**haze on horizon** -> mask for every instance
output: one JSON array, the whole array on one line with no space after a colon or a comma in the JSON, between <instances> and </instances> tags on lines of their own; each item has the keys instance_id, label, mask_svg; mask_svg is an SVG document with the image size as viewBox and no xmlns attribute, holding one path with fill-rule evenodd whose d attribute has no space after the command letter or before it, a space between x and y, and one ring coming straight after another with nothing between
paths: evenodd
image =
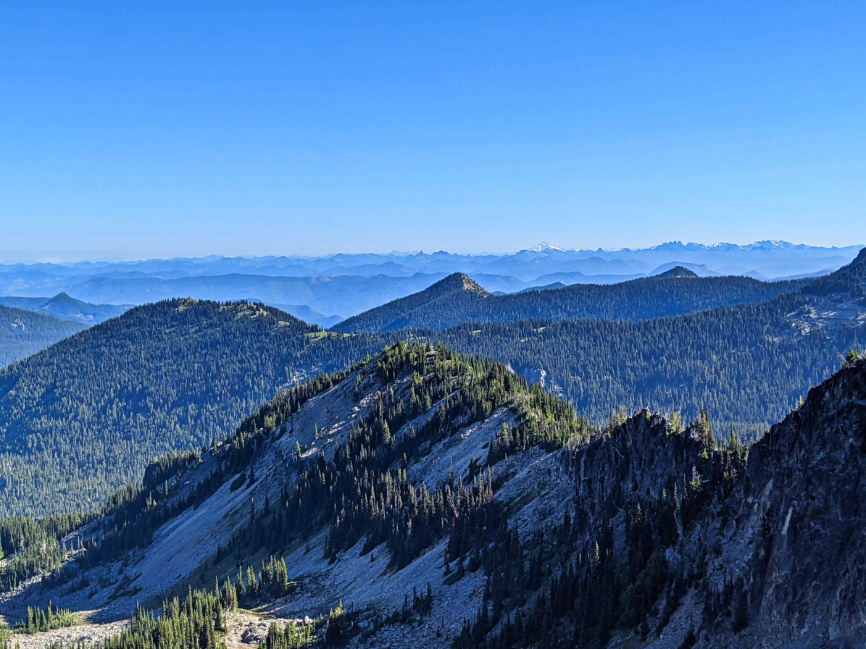
<instances>
[{"instance_id":1,"label":"haze on horizon","mask_svg":"<svg viewBox=\"0 0 866 649\"><path fill-rule=\"evenodd\" d=\"M607 247L577 247L561 246L547 242L542 242L533 246L523 246L517 249L496 251L482 250L459 252L448 250L423 249L413 250L372 250L344 251L336 250L318 254L282 252L252 254L248 255L236 254L175 255L171 257L152 256L148 257L97 256L89 257L47 257L30 259L0 258L0 265L22 264L27 265L54 264L61 265L72 265L84 263L131 264L154 261L170 261L174 259L204 260L209 259L253 259L272 258L307 259L325 259L341 255L373 255L386 259L412 256L417 254L428 255L441 252L469 257L497 256L501 257L527 251L536 252L573 252L590 253L596 251L607 253L625 252L631 250L636 252L650 250L666 245L679 243L688 246L702 246L708 249L729 245L740 246L744 248L766 244L782 246L813 246L805 242L796 243L779 240L767 240L744 243L738 243L729 241L710 243L682 241L674 240L633 248L625 246ZM863 243L854 242L837 246L815 246L815 249L847 249L865 247Z\"/></svg>"},{"instance_id":2,"label":"haze on horizon","mask_svg":"<svg viewBox=\"0 0 866 649\"><path fill-rule=\"evenodd\" d=\"M141 6L97 1L84 6L14 0L0 7L0 84L6 91L0 106L0 260L15 261L286 255L432 250L466 253L517 251L545 240L563 248L644 248L670 240L747 243L770 239L824 246L846 246L866 241L866 39L866 5L847 2L766 3L734 6L709 3L661 7L630 3L407 3L290 5L271 1L242 7L156 2Z\"/></svg>"}]
</instances>

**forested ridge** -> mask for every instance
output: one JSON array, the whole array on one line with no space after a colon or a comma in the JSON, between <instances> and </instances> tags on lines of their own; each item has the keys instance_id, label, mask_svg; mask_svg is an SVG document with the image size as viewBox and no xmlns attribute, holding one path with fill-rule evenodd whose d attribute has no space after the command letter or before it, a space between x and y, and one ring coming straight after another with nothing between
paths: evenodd
<instances>
[{"instance_id":1,"label":"forested ridge","mask_svg":"<svg viewBox=\"0 0 866 649\"><path fill-rule=\"evenodd\" d=\"M815 295L840 294L849 296L855 300L866 300L866 248L863 248L851 263L828 275L809 282L803 289L804 293Z\"/></svg>"},{"instance_id":2,"label":"forested ridge","mask_svg":"<svg viewBox=\"0 0 866 649\"><path fill-rule=\"evenodd\" d=\"M483 470L506 456L540 446L551 452L575 441L587 440L593 431L587 420L578 417L568 405L490 360L456 354L442 345L435 347L400 342L384 351L362 371L371 372L386 386L406 371L413 376L407 395L384 389L371 413L354 427L345 445L337 448L331 461L321 453L307 462L296 484L287 488L276 507L270 507L233 538L226 551L240 556L264 548L273 553L300 539L306 539L324 525L329 527L326 552L332 560L365 538L364 554L384 542L396 567L406 566L439 538L448 536L453 561L469 553L469 537L497 527L503 514L493 500L495 489L490 472ZM504 428L499 443L490 445L487 460L480 462L468 480L452 475L441 484L412 484L406 467L424 456L420 450L492 415L499 408L509 408L519 419L514 429ZM288 424L291 411L267 407L251 424L269 422L275 431ZM396 432L423 414L429 415L424 423L397 437Z\"/></svg>"},{"instance_id":3,"label":"forested ridge","mask_svg":"<svg viewBox=\"0 0 866 649\"><path fill-rule=\"evenodd\" d=\"M84 329L84 325L73 322L64 321L23 309L0 306L0 368L25 358L55 343Z\"/></svg>"},{"instance_id":4,"label":"forested ridge","mask_svg":"<svg viewBox=\"0 0 866 649\"><path fill-rule=\"evenodd\" d=\"M39 513L94 509L119 486L139 480L148 461L167 452L195 449L232 431L237 421L274 396L279 389L320 369L340 368L381 348L380 339L328 335L278 310L260 305L173 300L136 308L0 371L0 513Z\"/></svg>"},{"instance_id":5,"label":"forested ridge","mask_svg":"<svg viewBox=\"0 0 866 649\"><path fill-rule=\"evenodd\" d=\"M449 560L472 565L479 557L475 541L494 533L505 523L506 511L493 499L496 488L489 468L507 457L539 446L551 452L591 436L593 429L565 403L488 359L461 356L445 348L398 342L376 357L345 372L323 375L279 395L256 414L245 419L231 437L213 442L208 449L210 473L185 495L189 470L202 465L202 454L170 455L151 463L141 484L120 489L99 512L76 519L8 519L0 524L5 548L37 556L75 527L82 547L61 570L60 564L22 566L14 576L9 565L0 572L7 579L2 588L11 588L39 570L54 574L43 581L48 584L68 584L88 569L122 559L132 550L147 546L159 527L210 497L232 479L232 491L244 484L254 456L286 434L293 415L310 399L356 374L358 384L367 376L383 387L371 412L353 427L346 444L336 449L330 461L321 452L310 458L294 457L303 466L295 483L286 483L278 502L250 509L250 518L211 559L217 565L239 566L212 595L191 592L186 601L209 602L209 613L198 617L187 646L212 647L224 629L221 617L239 603L251 606L291 593L284 560L272 556L258 573L245 559L263 550L277 554L326 527L329 531L326 552L333 558L363 538L369 550L384 543L396 568L405 567L439 539L448 538ZM407 477L407 464L424 460L423 446L443 440L506 407L517 417L513 428L504 426L487 455L467 477L451 475L439 484L415 485ZM154 639L163 634L187 633L173 625L193 622L178 618L179 602L165 603L159 621L142 609L134 615L132 628L107 646L123 646L145 628ZM333 613L315 624L326 632L318 641L328 647L342 632L341 615ZM415 598L411 608L422 613L433 604L429 594ZM395 432L426 413L426 422L398 437ZM406 389L394 390L394 380L407 374L412 377Z\"/></svg>"},{"instance_id":6,"label":"forested ridge","mask_svg":"<svg viewBox=\"0 0 866 649\"><path fill-rule=\"evenodd\" d=\"M688 419L695 418L704 407L717 423L742 425L743 430L761 428L784 415L810 387L819 383L836 370L849 349L862 349L866 341L866 330L855 326L816 328L803 334L787 316L809 304L805 298L794 294L766 303L723 307L688 315L637 322L590 321L526 321L505 325L465 324L444 332L426 332L430 340L441 340L461 352L488 355L536 379L543 369L548 388L555 390L593 421L604 421L618 406L637 407L644 406L667 412L683 410Z\"/></svg>"},{"instance_id":7,"label":"forested ridge","mask_svg":"<svg viewBox=\"0 0 866 649\"><path fill-rule=\"evenodd\" d=\"M541 319L555 321L588 319L599 320L636 321L691 313L720 306L768 301L780 295L794 292L808 284L808 280L764 282L746 277L720 277L700 278L684 269L675 268L662 275L607 285L578 284L558 289L528 291L498 296L490 295L468 277L461 274L453 274L421 292L362 313L334 326L333 330L349 332L377 332L407 329L447 329L466 322L504 324L525 320Z\"/></svg>"},{"instance_id":8,"label":"forested ridge","mask_svg":"<svg viewBox=\"0 0 866 649\"><path fill-rule=\"evenodd\" d=\"M454 275L431 287L429 294L420 293L347 321L349 329L408 327L399 334L443 342L461 352L489 356L555 391L595 422L603 422L614 409L644 406L667 412L682 410L687 418L695 418L703 408L725 429L733 423L743 435L754 436L785 414L809 388L831 375L848 351L866 346L866 333L855 315L866 306L866 249L854 261L828 276L813 280L767 283L741 277L697 278L675 268L661 276L606 286L581 286L497 297L486 294L466 276ZM407 317L392 321L393 308L407 309ZM508 321L534 313L548 313L548 317ZM443 331L441 326L461 318L467 321ZM429 329L411 329L411 323L428 322ZM834 319L833 313L847 311L852 315ZM827 320L811 316L829 312ZM684 308L678 316L665 314Z\"/></svg>"}]
</instances>

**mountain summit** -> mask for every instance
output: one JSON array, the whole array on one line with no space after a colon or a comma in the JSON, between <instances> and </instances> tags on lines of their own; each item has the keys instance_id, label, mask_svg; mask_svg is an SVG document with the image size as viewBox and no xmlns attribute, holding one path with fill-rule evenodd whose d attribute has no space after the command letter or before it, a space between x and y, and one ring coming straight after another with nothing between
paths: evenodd
<instances>
[{"instance_id":1,"label":"mountain summit","mask_svg":"<svg viewBox=\"0 0 866 649\"><path fill-rule=\"evenodd\" d=\"M565 320L641 320L690 313L720 306L768 301L782 294L794 292L805 284L805 280L798 282L763 282L745 277L720 277L700 278L696 273L679 264L655 276L608 285L580 284L545 290L529 290L515 294L491 295L466 275L457 273L448 276L423 291L370 310L348 319L333 328L345 332L385 332L406 329L425 329L444 330L467 322L502 324L534 319ZM696 281L683 282L657 281L670 279L692 279Z\"/></svg>"},{"instance_id":2,"label":"mountain summit","mask_svg":"<svg viewBox=\"0 0 866 649\"><path fill-rule=\"evenodd\" d=\"M425 326L431 328L446 328L455 316L463 318L476 311L480 304L492 297L489 293L464 273L454 273L435 283L421 292L396 300L353 317L339 324L334 328L348 332L381 332L396 331L416 326L420 322Z\"/></svg>"},{"instance_id":3,"label":"mountain summit","mask_svg":"<svg viewBox=\"0 0 866 649\"><path fill-rule=\"evenodd\" d=\"M418 294L430 297L438 297L447 294L463 291L474 293L482 297L490 297L489 293L467 275L462 273L453 273Z\"/></svg>"},{"instance_id":4,"label":"mountain summit","mask_svg":"<svg viewBox=\"0 0 866 649\"><path fill-rule=\"evenodd\" d=\"M700 277L693 271L688 269L680 265L674 267L657 275L653 276L656 279L681 278L695 278Z\"/></svg>"},{"instance_id":5,"label":"mountain summit","mask_svg":"<svg viewBox=\"0 0 866 649\"><path fill-rule=\"evenodd\" d=\"M531 252L564 251L564 249L559 247L554 246L546 242L543 242L529 249L530 253Z\"/></svg>"}]
</instances>

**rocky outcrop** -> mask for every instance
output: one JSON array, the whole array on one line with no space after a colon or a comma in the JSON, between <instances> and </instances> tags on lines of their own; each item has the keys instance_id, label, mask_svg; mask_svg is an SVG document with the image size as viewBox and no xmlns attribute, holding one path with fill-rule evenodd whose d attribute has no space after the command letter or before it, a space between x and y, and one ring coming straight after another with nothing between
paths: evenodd
<instances>
[{"instance_id":1,"label":"rocky outcrop","mask_svg":"<svg viewBox=\"0 0 866 649\"><path fill-rule=\"evenodd\" d=\"M575 484L575 520L587 542L612 529L621 563L627 562L629 547L623 542L629 512L640 503L646 512L655 511L655 529L673 524L661 518L659 503L674 501L676 533L662 531L661 537L676 538L665 550L671 575L688 585L688 592L677 600L678 615L666 618L657 613L669 604L663 592L648 623L657 629L636 645L646 647L677 647L692 630L698 647L858 647L866 645L866 360L856 361L810 392L805 402L745 453L734 445L716 449L706 422L697 422L681 432L664 417L643 410L610 427L589 444L574 450L565 460ZM611 643L634 642L630 632L618 633Z\"/></svg>"},{"instance_id":2,"label":"rocky outcrop","mask_svg":"<svg viewBox=\"0 0 866 649\"><path fill-rule=\"evenodd\" d=\"M659 414L652 414L647 410L642 410L600 435L588 445L577 449L570 461L576 483L577 499L581 507L588 510L599 511L612 503L621 506L634 501L659 499L669 492L673 498L674 489L684 494L686 485L694 479L705 480L720 470L721 456L712 449L712 434L706 422L697 422L683 431Z\"/></svg>"},{"instance_id":3,"label":"rocky outcrop","mask_svg":"<svg viewBox=\"0 0 866 649\"><path fill-rule=\"evenodd\" d=\"M736 509L736 530L721 539L732 548L744 548L749 559L739 565L717 563L713 570L726 576L728 583L741 583L744 605L738 625L747 624L757 635L782 642L795 640L821 646L824 642L846 640L866 642L866 362L859 360L810 392L804 404L775 427L750 450L747 468L731 500Z\"/></svg>"}]
</instances>

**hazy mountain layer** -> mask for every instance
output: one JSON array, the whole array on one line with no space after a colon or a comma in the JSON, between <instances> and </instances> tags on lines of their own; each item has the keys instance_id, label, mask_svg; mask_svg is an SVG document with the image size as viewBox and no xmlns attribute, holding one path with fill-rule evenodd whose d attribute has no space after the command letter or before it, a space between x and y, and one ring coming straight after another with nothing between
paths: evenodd
<instances>
[{"instance_id":1,"label":"hazy mountain layer","mask_svg":"<svg viewBox=\"0 0 866 649\"><path fill-rule=\"evenodd\" d=\"M570 250L544 244L514 253L472 255L443 252L334 254L319 257L275 256L248 258L205 257L125 262L86 262L67 264L0 264L0 275L5 275L7 283L16 274L19 285L56 278L78 282L87 277L133 277L156 276L166 278L210 275L243 274L292 277L349 275L368 277L383 275L394 277L423 273L447 275L455 272L512 275L523 281L531 281L545 274L560 272L576 272L582 275L633 275L652 274L676 264L704 266L712 273L739 274L757 273L768 279L830 271L850 262L863 245L856 245L840 248L827 248L770 241L746 245L724 244L708 245L672 242L648 248L608 250L600 249Z\"/></svg>"},{"instance_id":2,"label":"hazy mountain layer","mask_svg":"<svg viewBox=\"0 0 866 649\"><path fill-rule=\"evenodd\" d=\"M77 300L64 293L61 293L51 298L35 297L18 297L0 296L0 305L31 311L52 317L60 320L78 322L85 324L96 324L120 315L130 307L123 305L92 304Z\"/></svg>"},{"instance_id":3,"label":"hazy mountain layer","mask_svg":"<svg viewBox=\"0 0 866 649\"><path fill-rule=\"evenodd\" d=\"M760 280L825 274L851 261L859 248L821 248L776 242L764 242L747 246L724 244L713 246L672 243L641 250L562 250L548 246L501 255L459 255L448 253L339 254L315 258L290 257L173 259L115 263L95 262L68 264L0 265L0 295L28 297L64 292L81 301L115 304L142 304L170 298L192 297L197 299L261 301L271 305L295 305L293 312L302 313L306 306L310 320L327 327L335 316L344 319L424 289L453 272L468 274L490 293L511 293L552 284L610 284L657 274L680 264L701 276L746 275Z\"/></svg>"}]
</instances>

